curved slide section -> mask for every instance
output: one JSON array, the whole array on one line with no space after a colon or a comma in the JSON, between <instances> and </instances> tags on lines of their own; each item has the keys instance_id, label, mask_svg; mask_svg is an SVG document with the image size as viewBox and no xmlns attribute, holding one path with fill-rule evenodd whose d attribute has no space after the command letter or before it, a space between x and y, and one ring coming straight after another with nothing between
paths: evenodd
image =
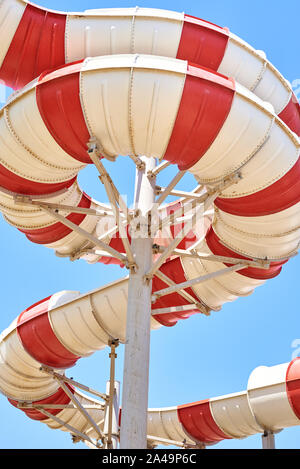
<instances>
[{"instance_id":1,"label":"curved slide section","mask_svg":"<svg viewBox=\"0 0 300 469\"><path fill-rule=\"evenodd\" d=\"M54 379L40 370L41 364L60 370L74 366L77 360L105 347L110 338L119 338L124 343L126 323L126 278L110 285L84 295L74 292L60 292L34 305L22 312L9 328L0 335L0 389L15 407L21 402L39 404L70 404L71 400ZM259 367L252 372L249 379L247 391L175 407L148 410L148 434L151 445L162 444L162 440L172 440L189 444L214 444L224 439L245 437L268 430L275 432L300 423L300 358L288 364L270 367ZM70 425L80 432L88 433L89 437L97 439L97 434L77 409L54 409L50 407L47 412L57 417L58 421L52 420L36 409L24 409L25 414L31 419L43 422L51 428L58 428L65 431L71 431L62 424ZM69 391L74 394L81 404L92 407L89 411L93 419L102 429L104 414L100 402L79 392L73 386L68 386ZM151 320L151 330L159 329L160 325L154 316Z\"/></svg>"},{"instance_id":2,"label":"curved slide section","mask_svg":"<svg viewBox=\"0 0 300 469\"><path fill-rule=\"evenodd\" d=\"M232 76L240 83L264 100L272 103L276 112L295 132L300 133L299 112L299 105L290 85L267 59L265 52L255 50L248 44L233 34L229 30L200 19L182 13L146 8L122 8L89 10L85 12L71 13L58 12L39 7L23 0L2 0L0 7L1 30L3 39L0 50L0 77L9 86L16 89L21 88L44 71L91 56L110 55L132 53L171 57L186 60L228 76Z\"/></svg>"},{"instance_id":3,"label":"curved slide section","mask_svg":"<svg viewBox=\"0 0 300 469\"><path fill-rule=\"evenodd\" d=\"M219 309L224 303L250 293L265 281L279 274L286 258L297 251L300 239L299 218L300 199L299 178L299 139L275 113L273 107L232 79L181 60L145 55L120 55L90 58L42 75L9 100L0 113L0 182L6 191L38 196L56 194L58 190L66 189L71 192L75 184L74 179L88 157L87 142L91 137L97 140L103 154L108 156L141 154L166 160L190 171L198 181L212 190L223 180L237 173L241 176L237 183L224 190L216 200L213 224L203 243L198 243L197 250L209 254L248 259L269 259L270 269L247 268L193 288L194 294L212 310ZM59 253L67 254L79 248L83 242L81 236L73 233L56 238L57 223L48 227L41 225L28 226L24 231L29 239L55 248ZM182 258L185 279L189 279L218 270L221 264L198 259ZM76 216L76 220L89 231L97 230L97 220L92 216ZM91 204L89 197L82 196L81 203ZM197 240L201 239L201 234L195 233Z\"/></svg>"}]
</instances>

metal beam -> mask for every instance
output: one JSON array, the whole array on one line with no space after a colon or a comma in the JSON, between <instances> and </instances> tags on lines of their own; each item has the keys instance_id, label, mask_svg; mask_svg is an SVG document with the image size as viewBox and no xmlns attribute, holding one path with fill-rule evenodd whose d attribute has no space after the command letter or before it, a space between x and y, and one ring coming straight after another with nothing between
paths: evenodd
<instances>
[{"instance_id":1,"label":"metal beam","mask_svg":"<svg viewBox=\"0 0 300 469\"><path fill-rule=\"evenodd\" d=\"M71 391L66 385L64 381L60 378L59 378L55 376L54 377L58 382L60 386L70 399L76 407L77 409L94 429L99 436L99 437L103 442L104 438L101 431L101 430L94 420L90 415L84 408L82 405Z\"/></svg>"},{"instance_id":2,"label":"metal beam","mask_svg":"<svg viewBox=\"0 0 300 469\"><path fill-rule=\"evenodd\" d=\"M119 344L119 340L109 340L110 352L109 356L110 360L110 378L108 387L109 389L109 397L107 402L106 411L106 423L105 428L107 425L107 434L106 436L107 440L106 444L108 449L115 449L117 442L113 430L116 430L115 428L113 429L113 423L117 422L113 422L114 412L114 404L116 391L115 388L115 361L117 357L116 350Z\"/></svg>"},{"instance_id":3,"label":"metal beam","mask_svg":"<svg viewBox=\"0 0 300 469\"><path fill-rule=\"evenodd\" d=\"M184 191L176 190L173 189L168 195L182 198L187 200L190 199L199 199L203 196L202 195L194 192L188 192ZM158 188L157 190L161 193L163 194L165 192L166 188Z\"/></svg>"},{"instance_id":4,"label":"metal beam","mask_svg":"<svg viewBox=\"0 0 300 469\"><path fill-rule=\"evenodd\" d=\"M100 398L106 402L107 400L107 395L96 390L65 376L60 374L56 372L51 368L44 365L40 367L40 370L50 375L54 378L56 377L65 382L80 389L96 396Z\"/></svg>"},{"instance_id":5,"label":"metal beam","mask_svg":"<svg viewBox=\"0 0 300 469\"><path fill-rule=\"evenodd\" d=\"M88 152L89 156L96 167L100 175L100 180L106 188L107 184L109 184L117 200L121 210L128 221L129 224L130 219L127 205L121 196L112 180L104 166L101 161L94 141L91 142L93 143L89 143L89 148Z\"/></svg>"},{"instance_id":6,"label":"metal beam","mask_svg":"<svg viewBox=\"0 0 300 469\"><path fill-rule=\"evenodd\" d=\"M270 267L270 261L266 260L254 259L242 259L230 257L215 255L211 255L203 253L199 253L196 249L188 250L175 249L173 253L183 257L187 257L194 258L207 261L219 262L227 264L243 264L252 267L258 268L265 269Z\"/></svg>"},{"instance_id":7,"label":"metal beam","mask_svg":"<svg viewBox=\"0 0 300 469\"><path fill-rule=\"evenodd\" d=\"M105 210L98 208L93 209L91 208L86 208L75 206L77 207L64 204L60 204L35 200L31 197L27 196L19 196L15 198L15 203L18 205L29 205L38 206L39 208L44 207L55 210L72 213L76 213L90 215L99 217L108 216L115 217L113 210Z\"/></svg>"},{"instance_id":8,"label":"metal beam","mask_svg":"<svg viewBox=\"0 0 300 469\"><path fill-rule=\"evenodd\" d=\"M195 309L196 305L190 304L189 305L177 306L173 307L161 308L152 310L152 316L160 315L163 314L167 314L178 313L193 310L191 309Z\"/></svg>"},{"instance_id":9,"label":"metal beam","mask_svg":"<svg viewBox=\"0 0 300 469\"><path fill-rule=\"evenodd\" d=\"M154 292L152 298L154 302L161 297L165 296L183 289L189 288L191 287L219 277L245 268L245 264L237 264L237 265L230 267L225 268L215 272L189 280L185 282Z\"/></svg>"},{"instance_id":10,"label":"metal beam","mask_svg":"<svg viewBox=\"0 0 300 469\"><path fill-rule=\"evenodd\" d=\"M201 197L198 202L202 201L202 197L203 197L204 206L196 210L190 221L189 220L176 237L164 251L154 264L151 270L145 275L146 279L151 279L156 272L170 255L186 235L193 227L197 219L199 213L205 212L219 195L222 191L239 181L241 177L239 173L235 173L235 174L225 179L217 186L209 191Z\"/></svg>"},{"instance_id":11,"label":"metal beam","mask_svg":"<svg viewBox=\"0 0 300 469\"><path fill-rule=\"evenodd\" d=\"M182 240L193 227L198 218L199 214L202 214L206 207L210 205L217 196L216 194L208 195L208 194L203 197L207 200L204 201L204 209L202 206L196 210L189 221L187 221L186 225L182 228L178 234L165 249L163 252L153 265L151 270L146 274L146 278L152 278L161 266L166 260L172 254L174 250Z\"/></svg>"},{"instance_id":12,"label":"metal beam","mask_svg":"<svg viewBox=\"0 0 300 469\"><path fill-rule=\"evenodd\" d=\"M43 414L48 418L56 422L57 423L82 439L87 441L99 449L103 448L104 447L95 440L84 433L81 432L72 426L65 422L55 415L54 415L50 413L46 410L41 408L40 412Z\"/></svg>"},{"instance_id":13,"label":"metal beam","mask_svg":"<svg viewBox=\"0 0 300 469\"><path fill-rule=\"evenodd\" d=\"M148 177L150 178L154 178L162 171L166 168L171 165L171 163L167 161L163 161L163 162L156 166L153 170L149 170L147 174Z\"/></svg>"},{"instance_id":14,"label":"metal beam","mask_svg":"<svg viewBox=\"0 0 300 469\"><path fill-rule=\"evenodd\" d=\"M200 312L207 316L211 315L210 314L210 308L207 306L197 301L194 297L184 290L179 290L177 293L181 296L192 305L195 309L199 309ZM174 286L177 284L173 281L167 276L159 270L155 275L161 280L169 286Z\"/></svg>"},{"instance_id":15,"label":"metal beam","mask_svg":"<svg viewBox=\"0 0 300 469\"><path fill-rule=\"evenodd\" d=\"M125 250L127 255L128 263L128 268L136 268L136 266L130 243L127 235L127 231L120 220L119 213L120 215L120 209L127 220L129 225L131 219L128 208L117 189L108 173L99 158L93 146L89 151L89 155L98 170L100 175L100 179L104 186L109 200L113 208L117 225L119 229L121 239ZM142 168L144 168L144 163L141 159Z\"/></svg>"},{"instance_id":16,"label":"metal beam","mask_svg":"<svg viewBox=\"0 0 300 469\"><path fill-rule=\"evenodd\" d=\"M77 225L72 222L66 218L60 215L54 211L46 207L40 206L44 211L48 213L54 218L59 221L66 226L77 233L84 238L89 240L96 246L105 251L109 252L114 257L118 259L128 267L128 262L127 257L105 243Z\"/></svg>"},{"instance_id":17,"label":"metal beam","mask_svg":"<svg viewBox=\"0 0 300 469\"><path fill-rule=\"evenodd\" d=\"M59 410L67 409L71 409L76 410L76 409L75 405L69 404L35 404L23 402L19 402L17 407L21 409L34 409L38 410L47 409L61 409ZM86 410L104 410L105 406L103 405L86 405L82 407Z\"/></svg>"},{"instance_id":18,"label":"metal beam","mask_svg":"<svg viewBox=\"0 0 300 469\"><path fill-rule=\"evenodd\" d=\"M156 201L157 205L161 205L164 201L170 194L170 193L178 183L183 177L186 173L188 171L179 171L169 184L164 190L161 195L160 195Z\"/></svg>"}]
</instances>

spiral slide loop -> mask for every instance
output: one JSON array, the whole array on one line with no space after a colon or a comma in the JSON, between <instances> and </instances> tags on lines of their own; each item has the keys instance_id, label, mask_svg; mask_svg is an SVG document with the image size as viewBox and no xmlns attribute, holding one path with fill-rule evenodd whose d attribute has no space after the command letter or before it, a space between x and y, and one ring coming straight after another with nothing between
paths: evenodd
<instances>
[{"instance_id":1,"label":"spiral slide loop","mask_svg":"<svg viewBox=\"0 0 300 469\"><path fill-rule=\"evenodd\" d=\"M198 304L204 311L220 309L223 304L249 294L257 287L278 275L290 256L297 252L300 240L300 165L299 161L300 107L290 85L267 59L263 51L257 51L228 30L191 16L168 11L140 8L91 10L83 13L61 13L44 9L22 0L1 0L0 5L0 28L2 40L0 47L0 79L17 90L0 112L0 209L6 221L25 234L29 240L55 250L58 255L84 259L88 262L122 263L124 246L109 205L99 203L83 192L77 184L77 172L93 162L88 151L90 142L95 141L102 156L113 160L120 155L143 155L167 161L192 174L198 182L213 192L226 179L238 174L236 183L225 187L215 199L213 220L207 215L205 219L204 238L196 226L178 248L194 248L193 252L202 256L178 256L166 260L153 278L153 293L167 287L164 275L177 285L220 270L220 261L205 260L204 255L249 260L251 264L218 278L212 278L184 290L194 301L189 310L189 301L177 292L159 298L153 305L152 329L173 325L199 311ZM0 389L14 405L21 401L45 404L68 404L70 399L53 379L40 371L41 364L60 370L74 365L78 359L104 348L113 336L125 341L127 282L126 278L89 294L79 295L75 292L61 292L30 307L0 337ZM247 392L174 408L149 410L149 434L154 445L162 439L210 444L226 438L241 438L267 429L273 431L299 424L299 361L263 371L256 369L251 376ZM82 433L91 428L75 409L50 412ZM98 252L72 226L77 227L121 254L118 261ZM48 203L73 207L66 215L69 225L56 220L41 206ZM36 410L25 410L27 415L54 428L66 429ZM183 207L181 200L160 209L161 220ZM91 399L69 387L81 403L91 404ZM93 409L92 418L101 425L103 410ZM161 309L185 306L184 310L161 315ZM253 264L252 260L268 262L268 268L262 269ZM169 238L174 238L179 228L175 225L169 231ZM259 395L263 386L269 386L262 399ZM28 200L39 200L40 204L27 204ZM233 265L224 261L221 268Z\"/></svg>"}]
</instances>

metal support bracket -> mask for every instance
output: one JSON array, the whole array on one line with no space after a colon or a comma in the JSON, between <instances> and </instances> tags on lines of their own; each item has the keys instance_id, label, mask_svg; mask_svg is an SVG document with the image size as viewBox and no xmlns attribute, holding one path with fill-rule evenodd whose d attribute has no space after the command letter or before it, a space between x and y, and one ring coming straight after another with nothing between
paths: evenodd
<instances>
[{"instance_id":1,"label":"metal support bracket","mask_svg":"<svg viewBox=\"0 0 300 469\"><path fill-rule=\"evenodd\" d=\"M147 172L147 176L152 179L153 179L162 171L166 168L171 165L171 163L167 161L164 161L158 165L152 170Z\"/></svg>"},{"instance_id":2,"label":"metal support bracket","mask_svg":"<svg viewBox=\"0 0 300 469\"><path fill-rule=\"evenodd\" d=\"M60 426L64 427L71 432L72 438L74 434L76 436L76 441L72 440L77 443L79 439L80 440L86 441L88 442L100 450L104 446L97 441L90 437L85 433L79 431L69 424L65 422L55 415L52 414L45 409L41 409L40 412L43 414L48 418L57 422Z\"/></svg>"},{"instance_id":3,"label":"metal support bracket","mask_svg":"<svg viewBox=\"0 0 300 469\"><path fill-rule=\"evenodd\" d=\"M190 220L186 224L179 233L171 242L168 247L166 247L164 251L156 261L150 270L145 277L150 280L169 256L171 256L174 250L186 235L193 227L197 220L198 214L206 211L214 201L218 197L222 191L234 184L235 184L240 180L241 176L239 173L235 173L235 174L229 177L224 179L220 184L213 189L209 189L198 201L204 202L204 208L202 205L200 208L196 209ZM173 189L172 185L174 182L175 177L167 187ZM179 177L180 173L176 176Z\"/></svg>"},{"instance_id":4,"label":"metal support bracket","mask_svg":"<svg viewBox=\"0 0 300 469\"><path fill-rule=\"evenodd\" d=\"M167 187L163 190L161 194L156 201L156 202L158 205L158 206L162 204L166 198L170 195L174 188L183 177L186 173L188 171L179 171L176 175L171 181ZM161 189L157 192L160 193L162 189L163 188L158 188Z\"/></svg>"},{"instance_id":5,"label":"metal support bracket","mask_svg":"<svg viewBox=\"0 0 300 469\"><path fill-rule=\"evenodd\" d=\"M181 296L190 304L192 308L198 309L200 312L206 316L210 316L210 312L211 310L208 306L201 302L196 300L194 297L184 290L179 290L178 293ZM173 281L167 276L159 270L156 274L156 278L157 277L165 283L171 287L172 286L176 286L176 283ZM156 300L152 302L154 303Z\"/></svg>"},{"instance_id":6,"label":"metal support bracket","mask_svg":"<svg viewBox=\"0 0 300 469\"><path fill-rule=\"evenodd\" d=\"M122 242L127 255L127 267L132 270L137 268L132 251L130 242L129 241L126 227L124 227L122 222L120 219L119 214L123 212L123 216L126 218L129 225L131 220L132 219L127 206L113 182L110 176L102 163L99 158L99 154L97 150L97 144L94 142L90 142L88 152L91 159L97 168L100 175L99 178L104 186L109 200L112 206L117 226L118 226Z\"/></svg>"},{"instance_id":7,"label":"metal support bracket","mask_svg":"<svg viewBox=\"0 0 300 469\"><path fill-rule=\"evenodd\" d=\"M227 267L218 271L202 276L187 281L179 284L176 284L167 288L155 292L152 296L152 301L155 303L160 297L168 295L172 293L180 291L205 282L209 280L214 279L232 272L236 272L237 271L245 268L245 264L238 264L231 267Z\"/></svg>"},{"instance_id":8,"label":"metal support bracket","mask_svg":"<svg viewBox=\"0 0 300 469\"><path fill-rule=\"evenodd\" d=\"M106 403L107 399L107 395L76 381L71 378L66 377L66 376L56 372L53 368L43 365L40 367L40 371L44 372L50 375L54 378L57 378L82 390L94 395L99 398L105 401Z\"/></svg>"}]
</instances>

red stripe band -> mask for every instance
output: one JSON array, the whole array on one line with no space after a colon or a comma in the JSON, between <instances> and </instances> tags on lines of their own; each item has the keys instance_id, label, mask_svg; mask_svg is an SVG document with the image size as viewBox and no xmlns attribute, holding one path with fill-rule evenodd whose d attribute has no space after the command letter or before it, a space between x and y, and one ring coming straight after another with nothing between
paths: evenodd
<instances>
[{"instance_id":1,"label":"red stripe band","mask_svg":"<svg viewBox=\"0 0 300 469\"><path fill-rule=\"evenodd\" d=\"M66 15L57 13L48 12L32 5L27 5L23 15L0 70L0 78L4 81L6 85L12 88L17 89L21 88L38 76L41 73L48 69L52 69L65 63L65 35Z\"/></svg>"},{"instance_id":2,"label":"red stripe band","mask_svg":"<svg viewBox=\"0 0 300 469\"><path fill-rule=\"evenodd\" d=\"M213 418L208 400L206 400L190 404L179 406L177 411L179 420L189 435L198 441L205 443L215 443L227 439L232 439L220 429Z\"/></svg>"},{"instance_id":3,"label":"red stripe band","mask_svg":"<svg viewBox=\"0 0 300 469\"><path fill-rule=\"evenodd\" d=\"M289 128L299 136L300 136L300 105L294 93L293 93L291 98L288 104L284 110L279 114L279 116L289 127Z\"/></svg>"},{"instance_id":4,"label":"red stripe band","mask_svg":"<svg viewBox=\"0 0 300 469\"><path fill-rule=\"evenodd\" d=\"M187 319L194 314L199 313L199 309L193 309L193 305L191 305L191 311L180 312L167 314L155 315L155 309L162 308L167 308L177 306L182 306L190 303L177 293L172 293L172 294L161 297L153 305L152 311L156 320L164 326L169 327L175 326L179 320ZM178 257L164 264L160 269L161 271L177 284L187 281L186 280L181 261ZM154 276L153 280L152 289L153 293L169 286L158 278ZM184 290L191 295L198 303L199 300L191 288Z\"/></svg>"},{"instance_id":5,"label":"red stripe band","mask_svg":"<svg viewBox=\"0 0 300 469\"><path fill-rule=\"evenodd\" d=\"M177 58L180 59L187 60L195 64L217 71L220 65L225 53L229 38L229 34L228 30L203 20L185 14L181 38L177 54Z\"/></svg>"},{"instance_id":6,"label":"red stripe band","mask_svg":"<svg viewBox=\"0 0 300 469\"><path fill-rule=\"evenodd\" d=\"M300 419L300 358L298 357L292 361L289 365L287 370L286 379L286 390L289 402L296 416Z\"/></svg>"},{"instance_id":7,"label":"red stripe band","mask_svg":"<svg viewBox=\"0 0 300 469\"><path fill-rule=\"evenodd\" d=\"M88 148L87 144L90 138L82 110L80 98L80 87L79 83L82 60L73 64L61 68L52 73L41 75L36 90L36 94L37 104L42 118L47 128L52 136L62 149L75 159L84 163L92 163L87 153Z\"/></svg>"},{"instance_id":8,"label":"red stripe band","mask_svg":"<svg viewBox=\"0 0 300 469\"><path fill-rule=\"evenodd\" d=\"M75 365L76 361L80 358L69 351L63 346L54 333L49 320L48 314L49 302L52 297L49 297L33 305L20 314L17 321L17 333L25 350L36 360L41 364L55 368L68 368Z\"/></svg>"},{"instance_id":9,"label":"red stripe band","mask_svg":"<svg viewBox=\"0 0 300 469\"><path fill-rule=\"evenodd\" d=\"M279 262L275 262L271 263L269 269L263 269L251 267L246 268L241 270L235 273L242 275L246 277L255 279L260 280L265 280L273 278L280 274L282 267L287 261ZM231 257L245 260L250 259L228 248L221 243L220 240L211 226L206 236L206 243L210 250L214 255L218 255L227 257ZM229 267L233 264L224 264Z\"/></svg>"},{"instance_id":10,"label":"red stripe band","mask_svg":"<svg viewBox=\"0 0 300 469\"><path fill-rule=\"evenodd\" d=\"M23 233L24 233L29 240L37 244L50 244L60 240L70 234L72 230L63 224L58 222L44 228L36 229L18 229ZM72 213L65 218L78 226L82 223L86 216L86 214ZM83 193L78 207L85 208L90 208L91 204L91 198L87 194Z\"/></svg>"},{"instance_id":11,"label":"red stripe band","mask_svg":"<svg viewBox=\"0 0 300 469\"><path fill-rule=\"evenodd\" d=\"M216 138L224 123L230 111L235 91L235 85L233 81L221 75L189 64L180 105L172 133L164 158L172 163L177 164L181 170L188 169L197 163L206 152Z\"/></svg>"},{"instance_id":12,"label":"red stripe band","mask_svg":"<svg viewBox=\"0 0 300 469\"><path fill-rule=\"evenodd\" d=\"M268 215L282 211L300 202L300 157L297 162L283 177L273 184L266 188L253 194L244 197L232 198L217 198L215 202L216 206L223 211L234 215L251 217Z\"/></svg>"},{"instance_id":13,"label":"red stripe band","mask_svg":"<svg viewBox=\"0 0 300 469\"><path fill-rule=\"evenodd\" d=\"M33 404L38 405L49 404L68 405L71 400L69 396L65 393L63 389L60 388L56 393L49 397L38 401L33 402ZM40 421L48 419L48 417L36 409L21 409L30 419ZM50 408L52 409L44 409L53 415L56 415L62 411L61 409L56 409ZM18 407L18 401L13 400L9 398L8 400L14 407ZM74 388L70 386L67 382L66 385L74 394Z\"/></svg>"},{"instance_id":14,"label":"red stripe band","mask_svg":"<svg viewBox=\"0 0 300 469\"><path fill-rule=\"evenodd\" d=\"M60 191L69 187L75 182L76 176L69 180L58 183L41 183L30 180L22 177L7 169L2 165L0 165L0 186L7 190L18 194L33 195L37 195L52 194L56 192Z\"/></svg>"}]
</instances>

